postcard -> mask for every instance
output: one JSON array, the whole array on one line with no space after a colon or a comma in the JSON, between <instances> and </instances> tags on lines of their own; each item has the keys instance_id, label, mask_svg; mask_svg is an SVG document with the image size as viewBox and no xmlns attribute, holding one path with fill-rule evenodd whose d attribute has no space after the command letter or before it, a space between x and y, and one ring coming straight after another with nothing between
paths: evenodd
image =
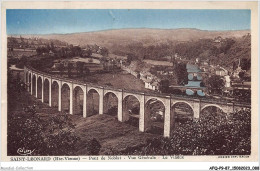
<instances>
[{"instance_id":1,"label":"postcard","mask_svg":"<svg viewBox=\"0 0 260 171\"><path fill-rule=\"evenodd\" d=\"M1 105L2 161L47 162L59 161L64 162L82 162L121 161L134 162L138 161L161 162L207 161L214 162L251 162L258 161L258 74L258 29L257 2L221 2L2 2L2 41L1 76L2 98Z\"/></svg>"}]
</instances>

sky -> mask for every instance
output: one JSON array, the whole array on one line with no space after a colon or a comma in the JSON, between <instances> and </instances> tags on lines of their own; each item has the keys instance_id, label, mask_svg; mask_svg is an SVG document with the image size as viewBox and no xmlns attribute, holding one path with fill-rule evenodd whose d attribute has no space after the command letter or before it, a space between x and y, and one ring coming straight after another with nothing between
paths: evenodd
<instances>
[{"instance_id":1,"label":"sky","mask_svg":"<svg viewBox=\"0 0 260 171\"><path fill-rule=\"evenodd\" d=\"M113 29L136 28L149 28L166 29L189 28L194 28L202 30L245 30L250 29L250 24L251 20L250 10L177 10L171 9L167 10L151 9L129 9L131 10L123 9L7 9L6 14L6 20L7 34L54 34L52 33L60 34L82 32L87 32Z\"/></svg>"}]
</instances>

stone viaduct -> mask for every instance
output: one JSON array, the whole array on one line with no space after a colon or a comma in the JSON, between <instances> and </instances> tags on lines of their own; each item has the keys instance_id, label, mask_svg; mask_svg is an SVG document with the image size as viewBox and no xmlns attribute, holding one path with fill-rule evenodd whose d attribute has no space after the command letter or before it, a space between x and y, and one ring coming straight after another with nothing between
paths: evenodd
<instances>
[{"instance_id":1,"label":"stone viaduct","mask_svg":"<svg viewBox=\"0 0 260 171\"><path fill-rule=\"evenodd\" d=\"M130 96L134 97L138 100L140 109L139 114L139 131L144 132L149 126L149 112L147 115L146 106L151 101L159 101L163 104L164 108L164 123L163 121L164 129L163 134L165 137L169 137L173 128L174 122L174 106L179 103L184 103L188 105L193 111L193 118L199 118L202 110L210 106L214 106L220 109L226 113L231 113L238 109L245 108L251 108L251 106L249 105L230 103L225 101L212 101L195 98L174 96L152 93L145 93L136 91L121 89L117 89L110 87L105 87L98 85L90 83L86 83L75 80L60 77L52 75L36 70L27 65L24 69L24 82L28 85L27 90L33 95L37 98L40 98L42 102L48 102L49 106L53 106L55 105L58 107L58 111L63 111L62 98L63 94L62 87L67 87L68 91L69 103L68 101L69 114L75 114L75 110L78 106L77 98L79 97L78 91L82 92L81 95L83 99L82 109L83 117L88 117L87 108L88 95L90 91L98 92L99 100L99 109L98 114L104 114L104 98L106 94L110 93L114 94L117 98L117 107L118 111L117 115L118 121L123 122L127 121L128 117L129 117L127 112L123 112L125 105L125 99ZM52 96L53 87L57 87L56 88L58 92L57 99L57 103L58 104L54 104ZM46 101L45 95L48 96Z\"/></svg>"}]
</instances>

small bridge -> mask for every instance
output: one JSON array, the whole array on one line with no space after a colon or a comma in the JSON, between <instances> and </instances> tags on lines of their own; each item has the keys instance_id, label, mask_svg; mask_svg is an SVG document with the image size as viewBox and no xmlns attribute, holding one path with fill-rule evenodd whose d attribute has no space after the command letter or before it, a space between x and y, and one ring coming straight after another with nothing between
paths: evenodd
<instances>
[{"instance_id":1,"label":"small bridge","mask_svg":"<svg viewBox=\"0 0 260 171\"><path fill-rule=\"evenodd\" d=\"M146 93L132 90L118 89L111 87L98 85L60 77L39 71L27 65L24 69L24 81L28 86L27 91L28 91L37 98L39 98L43 103L47 103L51 106L57 107L59 111L67 110L69 114L78 114L80 109L83 117L87 117L90 115L87 111L87 103L91 100L98 100L98 114L104 114L104 101L109 94L111 94L116 97L117 105L117 117L118 121L123 122L127 121L130 115L127 108L128 101L126 99L129 97L135 98L139 103L139 131L143 132L149 128L149 121L151 117L149 113L149 103L156 101L158 101L162 103L164 107L163 128L163 134L165 137L169 137L173 129L175 112L174 111L174 107L178 104L183 103L187 105L192 109L194 118L199 118L202 110L208 107L214 106L226 113L231 113L242 108L251 108L251 106L247 104L236 104L232 102L203 99L188 97L183 97L170 95L151 93ZM89 99L91 92L95 92L98 96L90 98ZM63 99L67 97L67 101Z\"/></svg>"}]
</instances>

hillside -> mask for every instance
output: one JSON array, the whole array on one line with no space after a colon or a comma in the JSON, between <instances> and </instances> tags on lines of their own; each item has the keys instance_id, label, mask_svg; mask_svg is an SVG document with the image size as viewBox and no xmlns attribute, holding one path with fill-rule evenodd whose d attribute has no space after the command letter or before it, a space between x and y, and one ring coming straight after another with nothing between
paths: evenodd
<instances>
[{"instance_id":1,"label":"hillside","mask_svg":"<svg viewBox=\"0 0 260 171\"><path fill-rule=\"evenodd\" d=\"M36 37L44 39L48 39L57 40L71 44L78 45L83 47L87 45L94 45L94 44L107 48L110 54L122 56L132 55L133 60L138 59L145 60L149 59L158 60L165 60L165 57L175 55L176 53L183 57L193 61L197 58L210 61L210 63L223 66L232 69L233 63L238 64L239 59L243 59L243 64L250 63L251 55L251 43L250 30L226 31L207 31L195 29L165 29L167 30L159 29L122 29L118 30L112 30L93 32L66 34L36 35L23 35L23 37ZM251 69L248 66L246 70Z\"/></svg>"},{"instance_id":2,"label":"hillside","mask_svg":"<svg viewBox=\"0 0 260 171\"><path fill-rule=\"evenodd\" d=\"M239 58L241 61L242 69L247 70L251 69L250 68L251 54L251 37L249 34L238 38L230 38L222 39L221 42L216 43L213 39L201 39L197 41L184 42L184 43L179 44L174 48L175 52L182 56L184 56L193 61L197 58L201 59L202 60L206 60L215 65L220 65L228 68L231 69L233 68L233 63L235 62L237 66L238 64Z\"/></svg>"},{"instance_id":3,"label":"hillside","mask_svg":"<svg viewBox=\"0 0 260 171\"><path fill-rule=\"evenodd\" d=\"M195 29L120 29L116 30L110 30L93 32L89 32L68 34L61 34L39 35L27 35L28 36L35 36L47 39L55 39L67 42L67 43L81 45L81 46L91 44L95 44L109 48L109 49L115 47L115 45L119 45L124 46L135 43L141 43L145 46L146 45L154 45L169 42L184 41L188 41L209 38L214 38L220 36L224 38L231 37L241 37L246 34L251 32L250 30L228 31L207 31ZM24 38L26 35L23 35Z\"/></svg>"}]
</instances>

